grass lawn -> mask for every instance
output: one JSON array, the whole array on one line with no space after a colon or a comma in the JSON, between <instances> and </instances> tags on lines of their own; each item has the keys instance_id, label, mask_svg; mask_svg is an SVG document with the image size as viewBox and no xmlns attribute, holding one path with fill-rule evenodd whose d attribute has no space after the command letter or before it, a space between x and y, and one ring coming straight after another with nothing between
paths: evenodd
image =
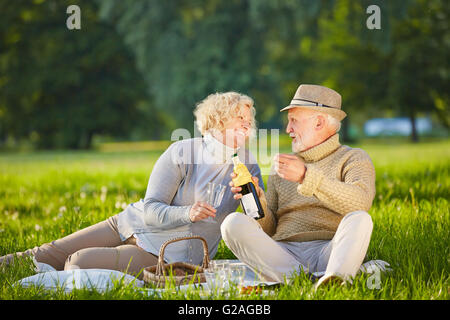
<instances>
[{"instance_id":1,"label":"grass lawn","mask_svg":"<svg viewBox=\"0 0 450 320\"><path fill-rule=\"evenodd\" d=\"M368 259L381 259L390 262L393 272L383 276L377 288L369 289L367 275L358 276L351 286L341 287L334 286L314 292L313 283L303 275L299 275L291 285L272 290L268 296L240 296L232 293L231 298L244 299L449 299L449 271L450 217L449 213L450 167L450 141L410 144L385 144L369 143L357 146L367 151L375 164L377 175L377 194L370 213L375 224L368 252ZM86 152L44 152L0 154L0 255L27 249L64 236L93 224L119 212L129 203L138 200L144 196L150 172L156 160L164 149L164 144L155 143L150 150L144 148L136 151L126 149L122 152L111 152L108 148ZM11 285L19 279L34 274L32 266L25 261L0 270L0 299L149 299L147 295L131 287L117 285L113 290L105 293L76 289L67 295L60 291L50 292L37 288L23 288ZM184 293L165 292L162 299L201 298L196 289ZM233 258L232 254L222 242L215 259ZM286 145L282 143L285 152L289 152Z\"/></svg>"}]
</instances>

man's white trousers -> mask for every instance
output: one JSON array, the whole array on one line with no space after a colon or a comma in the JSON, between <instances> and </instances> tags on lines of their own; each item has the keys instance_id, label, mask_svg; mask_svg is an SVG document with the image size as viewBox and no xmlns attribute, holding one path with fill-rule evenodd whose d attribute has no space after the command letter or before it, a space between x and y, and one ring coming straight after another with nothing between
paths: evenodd
<instances>
[{"instance_id":1,"label":"man's white trousers","mask_svg":"<svg viewBox=\"0 0 450 320\"><path fill-rule=\"evenodd\" d=\"M356 211L347 214L341 221L334 236L331 240L320 240L301 242L293 242L275 241L264 232L256 220L242 213L236 212L229 214L221 226L221 233L226 244L239 260L246 263L266 281L272 281L283 282L285 277L288 279L296 273L305 272L325 272L325 276L336 275L346 280L355 276L359 269L365 257L368 248L373 227L372 219L368 213L363 211Z\"/></svg>"}]
</instances>

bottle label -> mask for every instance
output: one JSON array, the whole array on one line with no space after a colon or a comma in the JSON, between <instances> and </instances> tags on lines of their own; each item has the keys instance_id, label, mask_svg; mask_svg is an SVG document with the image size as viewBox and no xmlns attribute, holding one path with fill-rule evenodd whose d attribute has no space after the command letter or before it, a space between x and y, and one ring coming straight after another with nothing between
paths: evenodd
<instances>
[{"instance_id":1,"label":"bottle label","mask_svg":"<svg viewBox=\"0 0 450 320\"><path fill-rule=\"evenodd\" d=\"M246 214L254 218L258 218L259 217L258 208L254 197L252 193L248 193L241 198L243 208Z\"/></svg>"}]
</instances>

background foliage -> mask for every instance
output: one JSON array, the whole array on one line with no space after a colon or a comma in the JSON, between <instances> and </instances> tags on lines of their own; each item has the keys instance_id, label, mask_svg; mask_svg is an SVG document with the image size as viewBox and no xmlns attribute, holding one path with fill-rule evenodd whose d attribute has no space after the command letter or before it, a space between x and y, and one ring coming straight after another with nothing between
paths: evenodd
<instances>
[{"instance_id":1,"label":"background foliage","mask_svg":"<svg viewBox=\"0 0 450 320\"><path fill-rule=\"evenodd\" d=\"M289 102L299 83L314 83L330 86L343 95L343 107L350 115L345 121L342 133L344 140L349 140L349 122L361 127L363 121L376 116L408 116L412 121L419 115L431 116L448 130L450 36L448 28L450 2L443 0L372 1L330 0L255 0L239 1L199 0L97 1L24 0L11 2L0 1L2 16L0 23L0 142L3 146L23 141L40 148L89 148L95 135L127 140L169 139L171 130L181 127L193 131L192 111L195 104L213 92L234 90L248 94L255 99L260 127L283 128L278 110ZM81 30L70 31L66 27L66 7L76 3L81 9ZM381 9L381 30L368 30L366 7L376 3ZM413 129L412 140L418 140L417 132Z\"/></svg>"}]
</instances>

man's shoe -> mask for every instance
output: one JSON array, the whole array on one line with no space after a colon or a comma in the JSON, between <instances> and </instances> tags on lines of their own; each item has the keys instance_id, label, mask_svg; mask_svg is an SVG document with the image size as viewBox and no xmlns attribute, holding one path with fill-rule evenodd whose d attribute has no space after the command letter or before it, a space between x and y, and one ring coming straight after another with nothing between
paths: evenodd
<instances>
[{"instance_id":1,"label":"man's shoe","mask_svg":"<svg viewBox=\"0 0 450 320\"><path fill-rule=\"evenodd\" d=\"M321 277L314 287L314 290L316 290L320 287L323 287L331 285L337 285L341 286L346 284L347 283L344 279L337 275L329 274L331 275L325 275Z\"/></svg>"}]
</instances>

